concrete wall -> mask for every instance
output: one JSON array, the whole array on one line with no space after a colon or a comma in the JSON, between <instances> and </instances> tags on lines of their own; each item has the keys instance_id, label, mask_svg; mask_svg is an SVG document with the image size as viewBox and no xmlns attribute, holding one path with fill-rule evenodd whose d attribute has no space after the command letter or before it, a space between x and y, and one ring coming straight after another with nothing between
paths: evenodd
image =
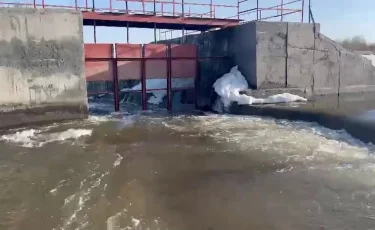
<instances>
[{"instance_id":1,"label":"concrete wall","mask_svg":"<svg viewBox=\"0 0 375 230\"><path fill-rule=\"evenodd\" d=\"M84 73L83 34L82 16L80 12L65 10L50 9L0 8L0 128L4 127L39 122L80 118L86 116L88 112L86 86Z\"/></svg>"},{"instance_id":2,"label":"concrete wall","mask_svg":"<svg viewBox=\"0 0 375 230\"><path fill-rule=\"evenodd\" d=\"M238 26L186 37L186 42L198 45L201 55L221 55L230 57L231 61L221 63L220 71L214 68L208 68L209 72L203 71L199 90L206 97L210 96L207 91L215 80L222 75L224 70L228 71L232 65L238 65L240 70L247 79L250 86L254 89L281 89L300 90L307 96L365 92L375 91L375 68L370 61L358 54L345 49L335 42L320 33L320 24L277 22L250 22ZM181 39L176 39L168 42L180 43Z\"/></svg>"},{"instance_id":3,"label":"concrete wall","mask_svg":"<svg viewBox=\"0 0 375 230\"><path fill-rule=\"evenodd\" d=\"M257 83L256 88L260 89L275 88L298 88L305 91L307 94L318 95L322 95L348 93L369 92L374 91L375 87L375 68L370 61L358 54L345 49L338 44L327 37L320 33L320 25L316 23L315 28L313 24L277 22L255 22L256 26L257 68Z\"/></svg>"}]
</instances>

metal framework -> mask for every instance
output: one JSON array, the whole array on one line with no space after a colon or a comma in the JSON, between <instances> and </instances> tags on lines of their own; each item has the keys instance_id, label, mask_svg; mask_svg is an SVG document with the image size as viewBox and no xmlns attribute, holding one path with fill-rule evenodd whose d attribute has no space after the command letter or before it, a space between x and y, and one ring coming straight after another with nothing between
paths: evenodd
<instances>
[{"instance_id":1,"label":"metal framework","mask_svg":"<svg viewBox=\"0 0 375 230\"><path fill-rule=\"evenodd\" d=\"M268 1L264 0L237 0L237 5L227 5L224 7L233 8L237 9L235 14L225 18L228 19L235 19L239 20L239 23L244 23L252 21L256 21L275 20L284 21L288 15L300 15L295 17L295 21L304 22L304 16L305 0L277 0L281 2L276 5L267 4ZM174 29L170 29L166 30L159 31L159 40L166 39L171 39L175 37L182 37L182 42L185 35L203 32L201 31L193 31L187 32L183 31L176 36L173 36ZM215 5L209 8L213 9L213 13L210 14L210 16L216 17L217 13L216 12L217 9ZM309 8L311 3L310 4L310 0L309 1ZM309 18L309 24L310 22L310 16Z\"/></svg>"},{"instance_id":2,"label":"metal framework","mask_svg":"<svg viewBox=\"0 0 375 230\"><path fill-rule=\"evenodd\" d=\"M86 78L87 82L113 82L113 88L98 92L99 91L87 92L91 95L107 94L109 93L113 94L115 112L120 110L120 104L119 93L120 89L119 85L120 81L137 80L141 82L141 90L127 90L126 93L141 93L141 106L143 110L147 110L147 93L163 90L167 92L167 109L172 111L172 93L185 90L195 90L195 87L174 87L172 84L172 79L181 78L188 78L192 79L196 82L199 78L199 62L205 60L223 60L229 58L224 56L200 57L196 46L187 44L179 45L151 44L142 45L138 44L85 44ZM167 83L166 87L148 89L147 79L166 79ZM196 97L198 93L195 91Z\"/></svg>"},{"instance_id":3,"label":"metal framework","mask_svg":"<svg viewBox=\"0 0 375 230\"><path fill-rule=\"evenodd\" d=\"M186 35L187 30L200 32L218 28L237 25L245 22L257 20L266 20L279 19L283 21L287 15L299 14L300 21L304 22L304 4L305 0L277 0L281 3L277 5L266 5L268 0L234 0L234 4L221 4L213 3L218 0L200 0L199 3L188 0L61 0L62 4L56 4L54 0L24 0L22 3L17 0L0 1L0 7L21 7L44 8L64 8L80 10L83 12L83 24L94 27L94 42L96 42L96 26L121 27L126 27L129 35L129 28L147 28L154 29L154 40L157 41L157 30L166 38L168 33L178 30L182 31L182 38ZM129 42L129 36L126 41Z\"/></svg>"}]
</instances>

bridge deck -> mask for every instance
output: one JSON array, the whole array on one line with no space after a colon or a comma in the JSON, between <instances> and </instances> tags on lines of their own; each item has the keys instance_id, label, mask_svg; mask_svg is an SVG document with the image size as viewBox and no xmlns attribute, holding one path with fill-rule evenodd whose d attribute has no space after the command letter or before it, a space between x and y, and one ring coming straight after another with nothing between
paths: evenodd
<instances>
[{"instance_id":1,"label":"bridge deck","mask_svg":"<svg viewBox=\"0 0 375 230\"><path fill-rule=\"evenodd\" d=\"M202 17L191 17L169 16L164 16L149 14L133 14L109 12L93 12L83 11L83 20L84 25L108 26L113 27L123 27L130 26L128 27L146 28L169 29L178 29L195 30L202 31L214 28L220 28L230 26L238 25L241 20L235 19L206 18Z\"/></svg>"}]
</instances>

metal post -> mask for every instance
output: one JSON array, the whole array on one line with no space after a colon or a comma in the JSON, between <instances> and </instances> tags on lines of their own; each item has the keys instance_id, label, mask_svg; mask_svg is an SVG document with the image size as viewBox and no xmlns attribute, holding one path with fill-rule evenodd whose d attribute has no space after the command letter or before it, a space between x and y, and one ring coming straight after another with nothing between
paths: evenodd
<instances>
[{"instance_id":1,"label":"metal post","mask_svg":"<svg viewBox=\"0 0 375 230\"><path fill-rule=\"evenodd\" d=\"M199 52L197 48L196 51L196 75L194 80L194 84L195 98L194 97L195 103L195 108L198 109L198 103L199 93L198 88L200 80L200 71L199 71L200 69L199 64L200 66L199 57Z\"/></svg>"},{"instance_id":2,"label":"metal post","mask_svg":"<svg viewBox=\"0 0 375 230\"><path fill-rule=\"evenodd\" d=\"M94 28L94 43L97 43L96 36L96 22L94 19L94 26L93 24Z\"/></svg>"},{"instance_id":3,"label":"metal post","mask_svg":"<svg viewBox=\"0 0 375 230\"><path fill-rule=\"evenodd\" d=\"M127 42L129 45L129 22L127 22L127 28L126 26L127 32L126 31L127 34Z\"/></svg>"},{"instance_id":4,"label":"metal post","mask_svg":"<svg viewBox=\"0 0 375 230\"><path fill-rule=\"evenodd\" d=\"M154 0L153 8L154 7L153 9L154 11L154 16L156 16L156 0Z\"/></svg>"},{"instance_id":5,"label":"metal post","mask_svg":"<svg viewBox=\"0 0 375 230\"><path fill-rule=\"evenodd\" d=\"M42 0L42 8L45 8L45 5L44 0Z\"/></svg>"},{"instance_id":6,"label":"metal post","mask_svg":"<svg viewBox=\"0 0 375 230\"><path fill-rule=\"evenodd\" d=\"M284 2L285 1L281 0L281 21L283 21L283 12Z\"/></svg>"},{"instance_id":7,"label":"metal post","mask_svg":"<svg viewBox=\"0 0 375 230\"><path fill-rule=\"evenodd\" d=\"M76 11L78 8L78 4L77 0L75 0L75 7Z\"/></svg>"},{"instance_id":8,"label":"metal post","mask_svg":"<svg viewBox=\"0 0 375 230\"><path fill-rule=\"evenodd\" d=\"M85 0L85 10L89 9L88 8L88 0Z\"/></svg>"},{"instance_id":9,"label":"metal post","mask_svg":"<svg viewBox=\"0 0 375 230\"><path fill-rule=\"evenodd\" d=\"M118 74L118 70L117 59L116 59L112 57L113 79L114 82L113 87L114 98L115 108L115 112L118 112L120 110L119 107L119 97Z\"/></svg>"},{"instance_id":10,"label":"metal post","mask_svg":"<svg viewBox=\"0 0 375 230\"><path fill-rule=\"evenodd\" d=\"M109 5L110 3L110 12L112 12L112 0L110 0Z\"/></svg>"},{"instance_id":11,"label":"metal post","mask_svg":"<svg viewBox=\"0 0 375 230\"><path fill-rule=\"evenodd\" d=\"M238 0L237 3L237 17L239 21L240 18L240 0Z\"/></svg>"},{"instance_id":12,"label":"metal post","mask_svg":"<svg viewBox=\"0 0 375 230\"><path fill-rule=\"evenodd\" d=\"M34 8L36 8L36 0L34 0L33 3Z\"/></svg>"},{"instance_id":13,"label":"metal post","mask_svg":"<svg viewBox=\"0 0 375 230\"><path fill-rule=\"evenodd\" d=\"M92 7L93 5L92 11L95 12L95 0L92 0Z\"/></svg>"},{"instance_id":14,"label":"metal post","mask_svg":"<svg viewBox=\"0 0 375 230\"><path fill-rule=\"evenodd\" d=\"M146 101L147 97L146 90L146 70L145 72L146 67L145 60L146 62L145 55L145 47L143 44L142 48L142 52L141 67L141 89L142 97L141 95L142 101L142 110L146 110L147 109L147 105Z\"/></svg>"},{"instance_id":15,"label":"metal post","mask_svg":"<svg viewBox=\"0 0 375 230\"><path fill-rule=\"evenodd\" d=\"M183 27L182 32L182 34L181 41L180 41L182 45L185 41L185 27Z\"/></svg>"},{"instance_id":16,"label":"metal post","mask_svg":"<svg viewBox=\"0 0 375 230\"><path fill-rule=\"evenodd\" d=\"M175 0L173 0L173 16L175 16Z\"/></svg>"},{"instance_id":17,"label":"metal post","mask_svg":"<svg viewBox=\"0 0 375 230\"><path fill-rule=\"evenodd\" d=\"M309 4L308 9L309 7L308 11L309 17L309 23L311 23L311 0L309 0Z\"/></svg>"},{"instance_id":18,"label":"metal post","mask_svg":"<svg viewBox=\"0 0 375 230\"><path fill-rule=\"evenodd\" d=\"M303 24L304 20L304 11L305 13L304 9L305 5L304 0L302 0L302 11L301 13L302 15L301 21Z\"/></svg>"},{"instance_id":19,"label":"metal post","mask_svg":"<svg viewBox=\"0 0 375 230\"><path fill-rule=\"evenodd\" d=\"M184 17L184 0L182 0L182 5L181 3L182 9L182 17Z\"/></svg>"},{"instance_id":20,"label":"metal post","mask_svg":"<svg viewBox=\"0 0 375 230\"><path fill-rule=\"evenodd\" d=\"M154 39L155 45L157 42L157 38L156 27L156 23L154 23Z\"/></svg>"},{"instance_id":21,"label":"metal post","mask_svg":"<svg viewBox=\"0 0 375 230\"><path fill-rule=\"evenodd\" d=\"M126 7L126 12L128 15L128 1L125 1Z\"/></svg>"},{"instance_id":22,"label":"metal post","mask_svg":"<svg viewBox=\"0 0 375 230\"><path fill-rule=\"evenodd\" d=\"M260 14L259 9L259 0L257 0L257 7L256 5L257 9L257 22L259 19L259 12Z\"/></svg>"},{"instance_id":23,"label":"metal post","mask_svg":"<svg viewBox=\"0 0 375 230\"><path fill-rule=\"evenodd\" d=\"M213 7L212 9L213 1L214 0L210 0L210 18L212 18L213 12Z\"/></svg>"},{"instance_id":24,"label":"metal post","mask_svg":"<svg viewBox=\"0 0 375 230\"><path fill-rule=\"evenodd\" d=\"M172 110L172 88L171 83L172 79L172 72L171 55L171 46L172 45L168 44L167 49L167 98L168 96L167 110L170 111Z\"/></svg>"}]
</instances>

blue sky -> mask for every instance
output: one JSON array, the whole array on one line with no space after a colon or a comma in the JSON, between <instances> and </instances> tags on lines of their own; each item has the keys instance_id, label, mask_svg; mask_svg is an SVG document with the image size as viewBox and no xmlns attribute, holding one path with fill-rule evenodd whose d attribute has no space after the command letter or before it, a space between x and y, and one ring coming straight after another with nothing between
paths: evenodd
<instances>
[{"instance_id":1,"label":"blue sky","mask_svg":"<svg viewBox=\"0 0 375 230\"><path fill-rule=\"evenodd\" d=\"M359 35L363 35L368 41L375 42L375 0L312 0L313 11L316 22L321 23L321 31L326 35L334 39L343 39ZM97 42L103 43L126 42L126 28L103 28L99 27L97 30ZM153 30L131 28L130 33L130 43L146 43L153 40ZM237 10L234 8L217 8L217 14L221 17L229 17L235 15ZM44 0L46 4L57 4L74 5L74 0ZM281 0L259 0L261 7L269 7L275 5L280 4ZM93 42L93 31L92 27L86 27L84 30L86 42ZM237 0L213 0L214 4L220 4L233 5L237 4ZM240 6L243 9L248 9L255 6L257 0L250 0ZM203 13L209 11L209 8L191 6L191 12ZM95 0L96 7L109 7L109 0ZM125 3L121 0L112 0L114 8L125 8ZM292 15L285 18L288 20L295 21L301 20L299 15ZM129 3L131 9L141 9L141 3ZM184 0L187 2L209 3L211 0ZM153 4L146 4L147 10L152 10ZM83 6L86 0L78 0L78 4ZM164 9L171 11L171 5L165 5ZM19 0L16 2L32 2L32 0ZM305 0L305 8L307 9L308 0ZM91 6L93 0L87 0ZM306 9L305 20L307 22L307 11ZM41 3L42 0L37 0L37 3ZM176 0L176 2L181 2L181 0ZM286 2L292 0L283 0ZM247 16L248 19L252 16Z\"/></svg>"}]
</instances>

